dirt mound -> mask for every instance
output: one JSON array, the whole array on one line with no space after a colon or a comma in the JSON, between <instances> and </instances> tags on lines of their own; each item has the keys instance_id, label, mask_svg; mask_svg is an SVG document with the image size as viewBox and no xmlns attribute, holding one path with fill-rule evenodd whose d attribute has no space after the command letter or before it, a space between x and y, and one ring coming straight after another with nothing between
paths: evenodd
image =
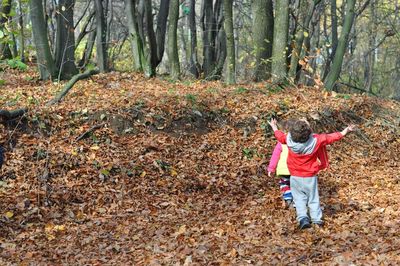
<instances>
[{"instance_id":1,"label":"dirt mound","mask_svg":"<svg viewBox=\"0 0 400 266\"><path fill-rule=\"evenodd\" d=\"M49 83L13 88L5 86L2 105L15 99L14 106L25 106L29 99L37 99L29 104L30 111L26 117L30 130L20 130L10 126L4 135L6 144L13 138L15 144L7 146L7 160L2 170L0 202L3 215L0 221L1 256L3 264L19 263L68 264L118 264L133 263L138 265L183 263L210 264L315 263L334 264L399 262L399 221L400 182L398 153L400 149L399 127L400 115L399 103L363 96L330 94L315 88L301 88L278 91L269 89L267 84L229 87L217 82L200 83L196 82L172 83L159 79L146 80L136 75L111 73L107 75L97 75L91 80L79 82L60 105L47 107L43 104L54 95L56 88ZM324 228L301 232L297 230L293 211L282 208L277 180L265 176L265 168L275 143L266 121L274 114L281 119L307 117L316 132L341 130L346 124L356 123L360 130L330 148L331 169L320 174L320 191L326 223Z\"/></svg>"}]
</instances>

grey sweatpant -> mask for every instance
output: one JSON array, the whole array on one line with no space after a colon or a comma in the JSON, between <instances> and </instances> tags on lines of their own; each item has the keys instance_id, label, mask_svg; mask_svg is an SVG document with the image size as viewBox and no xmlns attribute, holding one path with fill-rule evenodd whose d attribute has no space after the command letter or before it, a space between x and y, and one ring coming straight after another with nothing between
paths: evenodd
<instances>
[{"instance_id":1,"label":"grey sweatpant","mask_svg":"<svg viewBox=\"0 0 400 266\"><path fill-rule=\"evenodd\" d=\"M308 216L307 211L307 207L309 208L309 212L311 219L313 223L322 223L322 211L320 206L318 189L318 185L317 176L309 177L303 177L291 176L290 179L291 189L296 208L297 218L298 221Z\"/></svg>"}]
</instances>

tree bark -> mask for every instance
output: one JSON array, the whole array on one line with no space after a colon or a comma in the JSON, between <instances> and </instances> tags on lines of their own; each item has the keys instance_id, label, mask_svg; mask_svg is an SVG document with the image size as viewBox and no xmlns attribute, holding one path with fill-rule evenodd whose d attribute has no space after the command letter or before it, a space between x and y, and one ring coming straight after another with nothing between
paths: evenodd
<instances>
[{"instance_id":1,"label":"tree bark","mask_svg":"<svg viewBox=\"0 0 400 266\"><path fill-rule=\"evenodd\" d=\"M107 72L108 70L107 60L108 52L107 54L106 33L106 22L105 18L103 5L102 0L94 0L95 5L96 19L96 32L97 30L96 37L96 48L97 64L99 68L100 72Z\"/></svg>"},{"instance_id":2,"label":"tree bark","mask_svg":"<svg viewBox=\"0 0 400 266\"><path fill-rule=\"evenodd\" d=\"M136 7L137 1L133 0L125 0L125 8L127 15L131 46L134 59L134 70L139 72L143 71L144 66L145 62L144 61L145 59L143 47L143 41L140 35L137 20L137 16Z\"/></svg>"},{"instance_id":3,"label":"tree bark","mask_svg":"<svg viewBox=\"0 0 400 266\"><path fill-rule=\"evenodd\" d=\"M215 66L215 40L216 32L215 28L216 22L213 13L213 0L203 0L202 5L201 20L200 18L203 34L203 70L206 77L211 74Z\"/></svg>"},{"instance_id":4,"label":"tree bark","mask_svg":"<svg viewBox=\"0 0 400 266\"><path fill-rule=\"evenodd\" d=\"M254 0L253 5L253 37L255 45L255 52L256 62L254 74L255 81L259 81L264 80L270 78L271 72L271 58L272 54L273 34L274 26L273 7L272 0Z\"/></svg>"},{"instance_id":5,"label":"tree bark","mask_svg":"<svg viewBox=\"0 0 400 266\"><path fill-rule=\"evenodd\" d=\"M11 3L12 5L11 0L4 0L0 10L0 30L4 35L3 39L0 43L0 59L10 59L13 57L12 54L9 43L6 41L7 33L5 32L6 26L10 19Z\"/></svg>"},{"instance_id":6,"label":"tree bark","mask_svg":"<svg viewBox=\"0 0 400 266\"><path fill-rule=\"evenodd\" d=\"M354 16L355 12L354 11L356 0L347 0L346 5L346 12L345 16L342 30L336 51L333 61L331 69L328 74L325 80L325 86L328 90L332 90L340 74L344 55L346 51L346 48L348 44L348 38L353 24Z\"/></svg>"},{"instance_id":7,"label":"tree bark","mask_svg":"<svg viewBox=\"0 0 400 266\"><path fill-rule=\"evenodd\" d=\"M92 30L89 35L87 41L85 45L85 48L81 59L78 65L80 66L78 67L84 67L88 64L90 59L92 55L93 50L96 40L96 36L97 32L96 30Z\"/></svg>"},{"instance_id":8,"label":"tree bark","mask_svg":"<svg viewBox=\"0 0 400 266\"><path fill-rule=\"evenodd\" d=\"M180 68L178 51L177 38L177 27L179 15L179 0L170 0L170 9L168 31L168 47L167 49L168 53L168 57L170 65L170 74L172 79L178 79L180 74Z\"/></svg>"},{"instance_id":9,"label":"tree bark","mask_svg":"<svg viewBox=\"0 0 400 266\"><path fill-rule=\"evenodd\" d=\"M18 20L20 33L19 38L19 51L20 57L22 62L25 62L25 46L24 27L24 18L22 9L22 5L21 0L18 0L18 12L19 18Z\"/></svg>"},{"instance_id":10,"label":"tree bark","mask_svg":"<svg viewBox=\"0 0 400 266\"><path fill-rule=\"evenodd\" d=\"M234 33L233 26L233 0L224 0L224 25L226 34L227 44L227 58L228 58L227 62L226 83L231 84L235 84L236 82L236 78L235 51Z\"/></svg>"},{"instance_id":11,"label":"tree bark","mask_svg":"<svg viewBox=\"0 0 400 266\"><path fill-rule=\"evenodd\" d=\"M167 23L169 12L169 10L170 0L161 0L160 5L159 13L158 13L157 17L156 34L155 32L156 37L157 55L157 60L155 66L156 68L161 62L164 54L165 46L165 39L167 27Z\"/></svg>"},{"instance_id":12,"label":"tree bark","mask_svg":"<svg viewBox=\"0 0 400 266\"><path fill-rule=\"evenodd\" d=\"M78 73L75 63L75 38L74 33L73 12L75 1L73 0L59 0L57 7L56 18L57 22L56 43L55 56L55 60L56 66L59 71L59 79L70 79L74 75Z\"/></svg>"},{"instance_id":13,"label":"tree bark","mask_svg":"<svg viewBox=\"0 0 400 266\"><path fill-rule=\"evenodd\" d=\"M32 0L29 2L30 6L30 15L32 24L33 40L36 47L37 55L37 60L41 79L45 80L56 76L57 73L55 65L50 49L48 41L47 32L47 26L45 22L43 9L42 0Z\"/></svg>"},{"instance_id":14,"label":"tree bark","mask_svg":"<svg viewBox=\"0 0 400 266\"><path fill-rule=\"evenodd\" d=\"M195 4L196 0L190 0L189 11L189 13L187 17L188 21L189 31L189 52L188 50L189 58L189 72L196 78L198 78L200 73L200 66L198 62L197 51L197 37L196 24L195 17L196 19Z\"/></svg>"},{"instance_id":15,"label":"tree bark","mask_svg":"<svg viewBox=\"0 0 400 266\"><path fill-rule=\"evenodd\" d=\"M288 38L289 16L289 0L280 0L275 2L275 11L274 34L273 48L272 55L272 79L276 82L281 82L285 79L287 75L287 71L286 54Z\"/></svg>"}]
</instances>

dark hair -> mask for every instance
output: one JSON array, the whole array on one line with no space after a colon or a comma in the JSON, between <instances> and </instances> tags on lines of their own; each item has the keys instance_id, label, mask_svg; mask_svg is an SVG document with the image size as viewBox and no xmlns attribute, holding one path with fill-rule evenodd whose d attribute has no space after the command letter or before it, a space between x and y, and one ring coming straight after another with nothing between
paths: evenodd
<instances>
[{"instance_id":1,"label":"dark hair","mask_svg":"<svg viewBox=\"0 0 400 266\"><path fill-rule=\"evenodd\" d=\"M295 121L291 119L287 120L284 120L278 121L278 126L281 130L286 131L290 131L290 129L292 125Z\"/></svg>"},{"instance_id":2,"label":"dark hair","mask_svg":"<svg viewBox=\"0 0 400 266\"><path fill-rule=\"evenodd\" d=\"M291 137L294 142L302 143L307 142L312 132L311 128L310 127L307 122L301 120L297 120L291 124L289 131L290 131Z\"/></svg>"}]
</instances>

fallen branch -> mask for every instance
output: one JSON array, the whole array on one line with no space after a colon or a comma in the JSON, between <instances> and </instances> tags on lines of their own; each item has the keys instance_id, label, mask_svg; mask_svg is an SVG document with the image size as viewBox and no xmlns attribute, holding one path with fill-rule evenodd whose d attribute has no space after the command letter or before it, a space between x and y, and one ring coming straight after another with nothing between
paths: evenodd
<instances>
[{"instance_id":1,"label":"fallen branch","mask_svg":"<svg viewBox=\"0 0 400 266\"><path fill-rule=\"evenodd\" d=\"M101 123L103 124L99 124L95 125L85 132L76 138L75 141L77 142L89 136L89 134L96 130L97 129L98 129L104 126L107 123Z\"/></svg>"},{"instance_id":2,"label":"fallen branch","mask_svg":"<svg viewBox=\"0 0 400 266\"><path fill-rule=\"evenodd\" d=\"M26 108L20 108L22 109L11 110L13 111L4 110L0 110L0 117L4 119L2 120L10 120L20 116L26 113L29 110Z\"/></svg>"},{"instance_id":3,"label":"fallen branch","mask_svg":"<svg viewBox=\"0 0 400 266\"><path fill-rule=\"evenodd\" d=\"M83 73L78 74L73 76L65 85L63 89L56 95L56 97L48 102L47 105L51 105L60 102L74 85L77 81L84 79L92 75L100 73L98 69L91 69L89 70L88 70Z\"/></svg>"}]
</instances>

